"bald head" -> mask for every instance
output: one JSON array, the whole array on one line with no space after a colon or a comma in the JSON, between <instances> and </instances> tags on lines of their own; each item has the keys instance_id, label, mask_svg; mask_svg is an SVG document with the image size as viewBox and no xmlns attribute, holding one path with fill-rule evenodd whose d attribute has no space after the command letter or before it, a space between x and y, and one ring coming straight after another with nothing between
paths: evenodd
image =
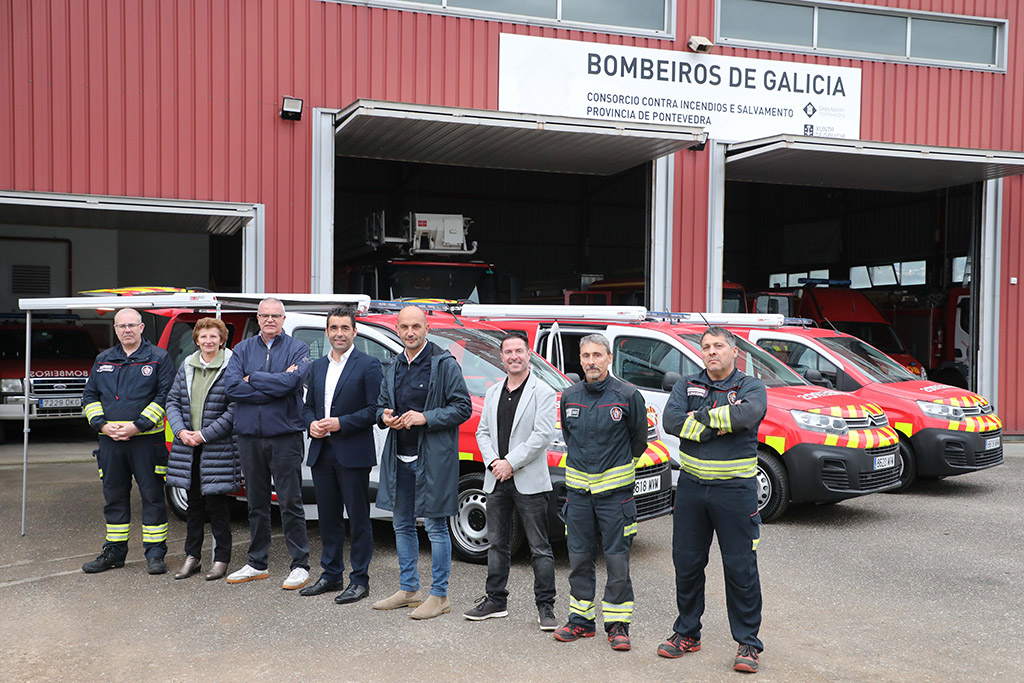
<instances>
[{"instance_id":1,"label":"bald head","mask_svg":"<svg viewBox=\"0 0 1024 683\"><path fill-rule=\"evenodd\" d=\"M396 330L406 350L407 355L410 359L417 354L424 345L429 328L424 311L416 306L406 306L398 314Z\"/></svg>"}]
</instances>

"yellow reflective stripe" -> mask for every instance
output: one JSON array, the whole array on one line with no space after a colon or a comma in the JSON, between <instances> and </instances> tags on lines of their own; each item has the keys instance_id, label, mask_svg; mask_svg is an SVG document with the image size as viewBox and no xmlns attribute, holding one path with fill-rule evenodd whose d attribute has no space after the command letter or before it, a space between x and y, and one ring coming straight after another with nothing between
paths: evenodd
<instances>
[{"instance_id":1,"label":"yellow reflective stripe","mask_svg":"<svg viewBox=\"0 0 1024 683\"><path fill-rule=\"evenodd\" d=\"M91 421L94 417L102 417L104 414L104 410L101 402L97 401L88 404L84 406L83 411L86 418Z\"/></svg>"},{"instance_id":2,"label":"yellow reflective stripe","mask_svg":"<svg viewBox=\"0 0 1024 683\"><path fill-rule=\"evenodd\" d=\"M470 452L459 452L459 461L474 461L474 453Z\"/></svg>"},{"instance_id":3,"label":"yellow reflective stripe","mask_svg":"<svg viewBox=\"0 0 1024 683\"><path fill-rule=\"evenodd\" d=\"M150 402L141 412L141 416L145 417L154 423L162 423L165 416L165 409L156 402Z\"/></svg>"},{"instance_id":4,"label":"yellow reflective stripe","mask_svg":"<svg viewBox=\"0 0 1024 683\"><path fill-rule=\"evenodd\" d=\"M166 476L167 470L167 465L154 465L154 473L158 475Z\"/></svg>"},{"instance_id":5,"label":"yellow reflective stripe","mask_svg":"<svg viewBox=\"0 0 1024 683\"><path fill-rule=\"evenodd\" d=\"M638 529L638 524L635 522L625 526L623 532L623 536L626 537L637 534Z\"/></svg>"},{"instance_id":6,"label":"yellow reflective stripe","mask_svg":"<svg viewBox=\"0 0 1024 683\"><path fill-rule=\"evenodd\" d=\"M630 623L634 606L634 602L616 603L611 603L602 601L602 610L605 622L615 622Z\"/></svg>"},{"instance_id":7,"label":"yellow reflective stripe","mask_svg":"<svg viewBox=\"0 0 1024 683\"><path fill-rule=\"evenodd\" d=\"M149 430L138 433L141 435L146 435L158 433L161 433L165 430L162 422ZM132 421L109 421L108 424L118 425L116 424L131 425L135 423Z\"/></svg>"},{"instance_id":8,"label":"yellow reflective stripe","mask_svg":"<svg viewBox=\"0 0 1024 683\"><path fill-rule=\"evenodd\" d=\"M635 461L612 468L600 473L588 473L566 466L566 485L575 489L592 493L600 493L631 485L635 480Z\"/></svg>"},{"instance_id":9,"label":"yellow reflective stripe","mask_svg":"<svg viewBox=\"0 0 1024 683\"><path fill-rule=\"evenodd\" d=\"M130 524L106 524L106 540L109 542L119 542L129 540L130 530Z\"/></svg>"},{"instance_id":10,"label":"yellow reflective stripe","mask_svg":"<svg viewBox=\"0 0 1024 683\"><path fill-rule=\"evenodd\" d=\"M142 525L143 537L143 542L155 542L166 541L168 534L168 524L166 523L159 525Z\"/></svg>"},{"instance_id":11,"label":"yellow reflective stripe","mask_svg":"<svg viewBox=\"0 0 1024 683\"><path fill-rule=\"evenodd\" d=\"M756 551L758 547L760 539L758 538L754 538L752 544L752 551Z\"/></svg>"},{"instance_id":12,"label":"yellow reflective stripe","mask_svg":"<svg viewBox=\"0 0 1024 683\"><path fill-rule=\"evenodd\" d=\"M103 469L101 468L99 468L99 478L102 479L103 477Z\"/></svg>"},{"instance_id":13,"label":"yellow reflective stripe","mask_svg":"<svg viewBox=\"0 0 1024 683\"><path fill-rule=\"evenodd\" d=\"M700 441L700 436L707 427L695 419L691 416L688 416L684 422L683 426L680 433L681 438L697 441Z\"/></svg>"},{"instance_id":14,"label":"yellow reflective stripe","mask_svg":"<svg viewBox=\"0 0 1024 683\"><path fill-rule=\"evenodd\" d=\"M715 479L748 478L755 476L757 467L757 457L731 460L700 460L680 451L680 465L683 470L701 479Z\"/></svg>"},{"instance_id":15,"label":"yellow reflective stripe","mask_svg":"<svg viewBox=\"0 0 1024 683\"><path fill-rule=\"evenodd\" d=\"M587 620L594 620L596 615L595 603L592 601L580 600L570 595L570 613L575 614Z\"/></svg>"},{"instance_id":16,"label":"yellow reflective stripe","mask_svg":"<svg viewBox=\"0 0 1024 683\"><path fill-rule=\"evenodd\" d=\"M723 406L716 408L709 409L709 421L712 428L731 432L731 421L730 406Z\"/></svg>"}]
</instances>

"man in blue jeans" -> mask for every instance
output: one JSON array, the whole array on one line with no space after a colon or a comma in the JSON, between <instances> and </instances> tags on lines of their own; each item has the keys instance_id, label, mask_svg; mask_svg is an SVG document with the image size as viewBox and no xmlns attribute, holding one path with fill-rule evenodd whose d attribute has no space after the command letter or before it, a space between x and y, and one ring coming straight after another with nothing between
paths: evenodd
<instances>
[{"instance_id":1,"label":"man in blue jeans","mask_svg":"<svg viewBox=\"0 0 1024 683\"><path fill-rule=\"evenodd\" d=\"M507 583L510 565L510 535L513 519L518 511L531 552L534 577L534 595L541 630L552 631L557 627L553 609L556 592L553 554L548 535L548 510L552 486L548 469L547 450L556 434L556 391L530 373L530 350L525 333L514 331L507 334L501 342L501 359L508 376L505 381L491 386L487 391L476 436L486 468L484 486L487 497L488 525L491 529L486 594L475 607L464 613L465 618L476 621L507 616Z\"/></svg>"},{"instance_id":2,"label":"man in blue jeans","mask_svg":"<svg viewBox=\"0 0 1024 683\"><path fill-rule=\"evenodd\" d=\"M429 619L452 611L447 595L451 561L451 545L445 518L457 514L459 465L458 450L458 427L472 415L472 406L461 368L453 355L427 340L429 328L424 311L414 306L406 306L398 314L396 330L405 348L385 369L377 409L378 426L389 430L381 458L379 486L376 504L380 509L392 511L400 573L400 589L392 595L375 603L373 608L381 610L416 607L410 616L415 619ZM421 598L417 564L419 548L415 524L418 517L423 518L431 545L432 567L432 585L426 601Z\"/></svg>"}]
</instances>

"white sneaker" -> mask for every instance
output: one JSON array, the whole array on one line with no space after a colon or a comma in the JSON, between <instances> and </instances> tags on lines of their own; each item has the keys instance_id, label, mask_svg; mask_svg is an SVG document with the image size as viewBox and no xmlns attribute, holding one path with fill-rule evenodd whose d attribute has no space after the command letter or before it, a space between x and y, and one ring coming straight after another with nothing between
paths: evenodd
<instances>
[{"instance_id":1,"label":"white sneaker","mask_svg":"<svg viewBox=\"0 0 1024 683\"><path fill-rule=\"evenodd\" d=\"M292 570L288 577L285 580L282 585L282 589L293 590L304 587L309 581L309 571L300 567Z\"/></svg>"},{"instance_id":2,"label":"white sneaker","mask_svg":"<svg viewBox=\"0 0 1024 683\"><path fill-rule=\"evenodd\" d=\"M269 572L266 570L259 570L247 564L245 566L229 575L226 580L227 583L242 583L255 580L265 579L269 578Z\"/></svg>"}]
</instances>

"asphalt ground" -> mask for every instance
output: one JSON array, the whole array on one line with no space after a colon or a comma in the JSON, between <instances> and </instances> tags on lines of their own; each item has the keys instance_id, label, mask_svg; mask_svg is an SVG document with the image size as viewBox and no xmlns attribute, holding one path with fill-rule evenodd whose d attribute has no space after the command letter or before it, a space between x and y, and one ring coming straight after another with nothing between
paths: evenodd
<instances>
[{"instance_id":1,"label":"asphalt ground","mask_svg":"<svg viewBox=\"0 0 1024 683\"><path fill-rule=\"evenodd\" d=\"M335 605L331 596L306 598L280 588L289 562L276 516L269 580L240 585L171 578L183 558L184 523L171 516L167 576L148 576L142 556L138 497L134 499L131 549L127 566L94 576L81 573L80 565L98 554L103 537L102 496L87 432L56 426L34 428L29 470L27 536L20 536L21 443L0 445L0 680L159 680L220 679L448 681L489 679L514 681L735 680L745 675L730 670L735 647L729 635L720 562L715 545L709 567L702 650L673 661L656 656L657 645L670 633L675 614L670 517L642 523L632 553L632 577L636 594L631 653L612 652L603 636L564 645L537 629L528 556L514 559L510 581L510 617L476 623L460 617L484 591L485 567L454 562L450 590L454 613L421 623L408 619L408 610L377 612L370 603L396 590L399 576L391 526L377 523L370 600L347 606ZM1024 486L1024 444L1013 443L1002 466L961 477L921 482L904 495L873 495L830 506L793 506L779 522L764 526L758 554L764 599L762 668L755 681L1022 680L1017 659L1024 631L1023 548L1019 512ZM559 621L567 618L568 563L564 545L555 547ZM244 507L233 513L234 569L244 564L248 538ZM316 523L309 524L314 576L321 543ZM420 576L429 577L429 546L421 532ZM204 566L210 563L208 538Z\"/></svg>"}]
</instances>

